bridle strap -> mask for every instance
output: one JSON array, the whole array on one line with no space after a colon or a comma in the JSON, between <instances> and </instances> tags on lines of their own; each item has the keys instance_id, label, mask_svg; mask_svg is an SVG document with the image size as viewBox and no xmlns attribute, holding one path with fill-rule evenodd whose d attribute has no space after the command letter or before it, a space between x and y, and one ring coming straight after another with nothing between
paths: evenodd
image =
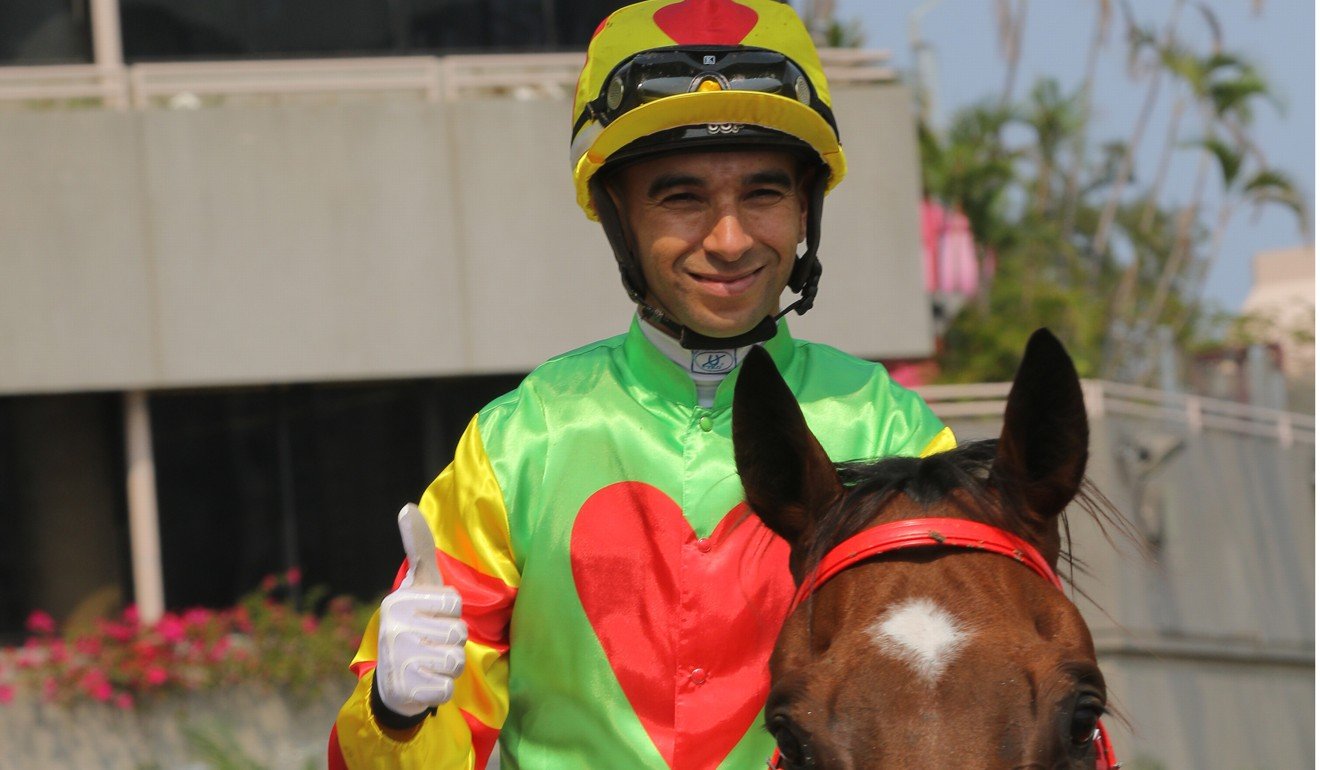
<instances>
[{"instance_id":1,"label":"bridle strap","mask_svg":"<svg viewBox=\"0 0 1320 770\"><path fill-rule=\"evenodd\" d=\"M1063 590L1062 582L1054 570L1034 546L1023 539L1003 529L978 522L962 519L933 517L896 521L871 527L847 539L827 553L812 572L799 586L789 610L789 615L808 597L836 575L857 563L891 552L908 549L938 547L962 548L994 553L1011 558L1027 567L1059 590ZM1119 767L1111 742L1103 724L1098 721L1095 742L1097 753L1097 770L1112 770ZM777 749L767 765L772 769L781 767L781 758Z\"/></svg>"},{"instance_id":2,"label":"bridle strap","mask_svg":"<svg viewBox=\"0 0 1320 770\"><path fill-rule=\"evenodd\" d=\"M824 556L813 572L799 586L790 609L794 609L812 593L840 572L857 563L892 551L928 547L956 547L990 552L1010 557L1023 564L1062 591L1062 583L1052 568L1032 545L1018 536L997 527L969 520L950 518L922 518L896 521L871 527L847 539Z\"/></svg>"}]
</instances>

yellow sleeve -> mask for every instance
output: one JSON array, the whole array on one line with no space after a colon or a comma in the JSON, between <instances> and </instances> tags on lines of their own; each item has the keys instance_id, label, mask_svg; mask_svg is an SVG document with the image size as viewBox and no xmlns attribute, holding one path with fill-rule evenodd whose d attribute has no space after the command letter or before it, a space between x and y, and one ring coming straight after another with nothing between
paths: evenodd
<instances>
[{"instance_id":1,"label":"yellow sleeve","mask_svg":"<svg viewBox=\"0 0 1320 770\"><path fill-rule=\"evenodd\" d=\"M469 629L465 670L455 682L455 696L404 740L384 731L371 716L370 697L378 634L378 615L371 618L351 667L360 677L354 692L339 712L330 744L330 767L334 770L337 750L348 770L381 769L471 770L484 767L508 711L508 625L520 578L514 558L502 491L483 446L475 416L458 443L454 460L427 489L419 505L436 539L438 565L446 583L458 589L463 598L463 617Z\"/></svg>"},{"instance_id":2,"label":"yellow sleeve","mask_svg":"<svg viewBox=\"0 0 1320 770\"><path fill-rule=\"evenodd\" d=\"M957 443L953 432L950 428L946 426L929 441L921 451L919 456L923 458L935 454L956 448Z\"/></svg>"}]
</instances>

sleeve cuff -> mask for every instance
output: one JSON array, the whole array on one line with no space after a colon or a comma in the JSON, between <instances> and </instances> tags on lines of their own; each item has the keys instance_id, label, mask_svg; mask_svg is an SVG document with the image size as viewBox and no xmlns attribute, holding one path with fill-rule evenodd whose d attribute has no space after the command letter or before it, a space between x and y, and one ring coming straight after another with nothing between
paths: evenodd
<instances>
[{"instance_id":1,"label":"sleeve cuff","mask_svg":"<svg viewBox=\"0 0 1320 770\"><path fill-rule=\"evenodd\" d=\"M401 715L389 709L381 700L374 676L373 678L370 695L370 705L372 716L378 725L384 728L397 731L405 731L410 730L421 724L427 717L436 713L436 708L432 707L416 715L410 716Z\"/></svg>"}]
</instances>

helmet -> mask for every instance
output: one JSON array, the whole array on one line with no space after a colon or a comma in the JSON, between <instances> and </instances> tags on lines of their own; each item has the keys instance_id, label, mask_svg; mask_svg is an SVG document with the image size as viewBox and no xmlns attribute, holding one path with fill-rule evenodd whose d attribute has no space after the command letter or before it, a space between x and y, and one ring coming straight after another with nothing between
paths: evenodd
<instances>
[{"instance_id":1,"label":"helmet","mask_svg":"<svg viewBox=\"0 0 1320 770\"><path fill-rule=\"evenodd\" d=\"M648 0L619 9L603 21L592 38L576 90L571 154L577 201L589 218L600 220L613 247L626 290L645 315L677 332L686 347L734 347L774 335L773 318L737 339L708 340L676 323L645 303L646 285L611 198L600 186L611 170L629 162L664 153L737 147L782 149L808 158L818 166L808 207L807 250L797 260L788 285L803 296L789 308L804 313L814 300L820 268L816 253L823 196L846 174L846 164L830 102L829 90L817 53L804 24L790 6L777 0Z\"/></svg>"}]
</instances>

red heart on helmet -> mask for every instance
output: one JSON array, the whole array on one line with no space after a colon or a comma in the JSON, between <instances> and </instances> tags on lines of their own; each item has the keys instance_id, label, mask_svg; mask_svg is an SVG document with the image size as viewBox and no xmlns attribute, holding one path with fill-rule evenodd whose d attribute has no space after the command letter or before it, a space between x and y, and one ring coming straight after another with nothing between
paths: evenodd
<instances>
[{"instance_id":1,"label":"red heart on helmet","mask_svg":"<svg viewBox=\"0 0 1320 770\"><path fill-rule=\"evenodd\" d=\"M697 538L677 504L657 488L638 482L621 482L598 491L584 503L574 524L570 547L572 571L581 602L619 684L655 746L671 767L714 770L740 740L762 711L769 688L767 664L794 589L788 566L789 547L741 503L727 514L709 538Z\"/></svg>"},{"instance_id":2,"label":"red heart on helmet","mask_svg":"<svg viewBox=\"0 0 1320 770\"><path fill-rule=\"evenodd\" d=\"M759 17L755 10L729 0L683 0L683 2L665 6L657 11L653 17L655 24L678 45L739 45L756 25Z\"/></svg>"}]
</instances>

